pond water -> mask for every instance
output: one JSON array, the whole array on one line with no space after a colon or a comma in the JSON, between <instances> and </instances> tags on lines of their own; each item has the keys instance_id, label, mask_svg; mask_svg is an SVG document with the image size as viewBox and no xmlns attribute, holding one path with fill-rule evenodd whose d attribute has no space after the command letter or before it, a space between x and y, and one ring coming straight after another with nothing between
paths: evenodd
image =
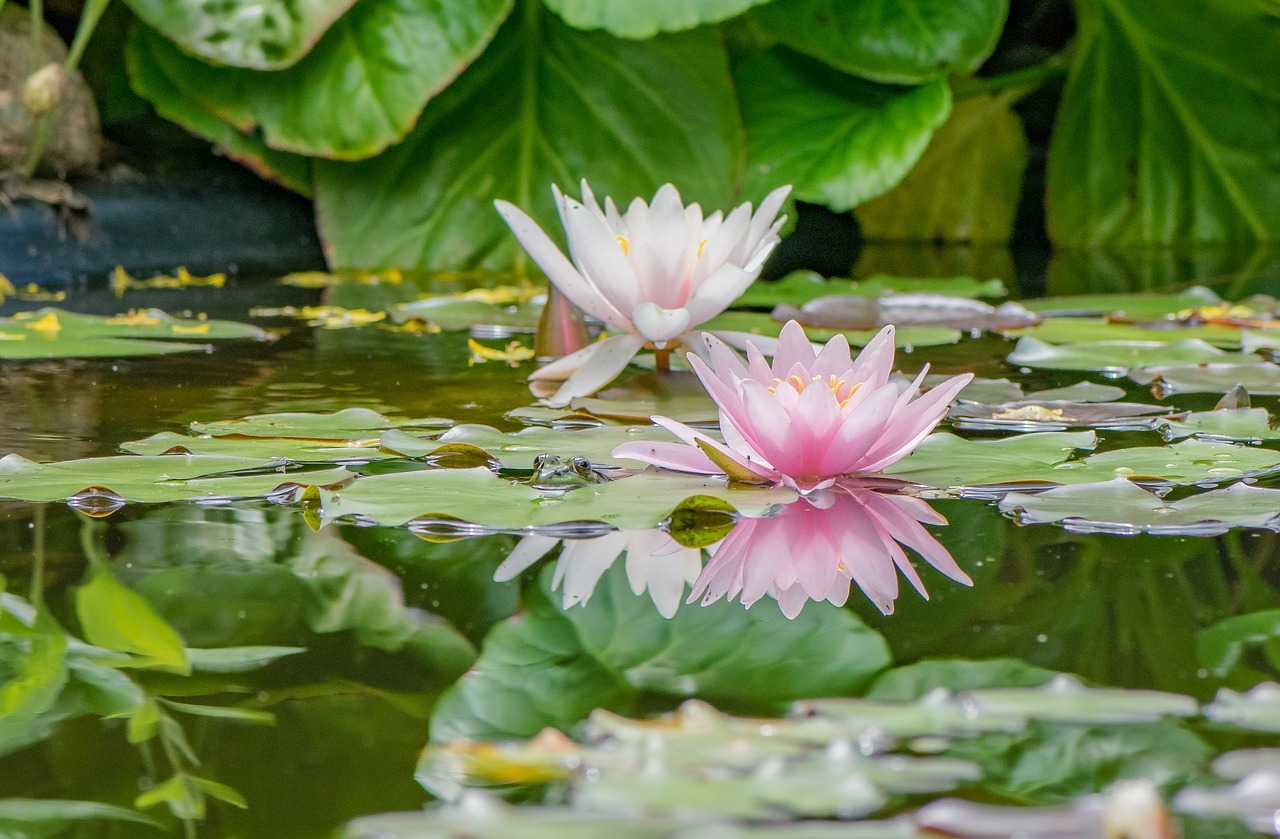
<instances>
[{"instance_id":1,"label":"pond water","mask_svg":"<svg viewBox=\"0 0 1280 839\"><path fill-rule=\"evenodd\" d=\"M1059 810L999 827L994 811L936 823L959 836L966 821L995 836L1067 823L1056 835L1100 835L1090 798L1122 778L1150 777L1166 801L1181 789L1229 790L1235 778L1213 759L1280 745L1280 701L1261 695L1241 712L1234 695L1280 676L1280 546L1274 528L1188 525L1167 535L1109 535L1106 501L1085 506L1073 525L1020 523L987 478L949 482L927 477L911 516L927 503L948 522L928 529L973 583L963 586L912 554L927 601L884 561L902 590L888 615L855 587L846 608L810 602L793 622L768 595L746 611L738 601L682 605L672 620L658 613L672 570L637 596L608 528L520 523L461 540L461 519L486 521L485 498L443 488L434 526L387 526L404 495L361 500L343 488L214 503L135 503L92 517L59 501L0 500L0 564L8 612L0 663L0 835L144 836L321 837L359 816L415 809L467 787L496 787L513 801L569 803L578 811L633 814L642 806L709 811L727 836L759 824L838 816L876 818L878 835L912 836L910 824L884 821L944 797ZM389 417L440 418L514 432L525 426L506 415L531 404L525 365L472 364L467 330L397 331L384 322L339 330L281 317L251 319L281 335L272 342L221 341L211 352L125 358L5 361L0 381L0 452L42 462L118 455L120 443L249 415L365 408ZM72 295L61 307L107 314L142 306L248 321L250 308L333 304L377 312L423 291L409 282L316 289L244 281L229 288ZM897 368L1008 379L1028 393L1088 380L1124 389L1121 401L1208 412L1223 392L1178 393L1161 402L1138 380L1005 363L1014 341L992 334L898 352ZM701 823L577 816L550 809L524 820L456 812L436 822L385 820L351 828L353 836L680 835ZM967 704L967 729L935 713L904 724L839 722L854 709L789 707L796 699L867 695L905 708L934 687L959 691L1043 685L1053 673L1070 673L1091 685L1182 694L1189 705L1149 694L1015 693ZM587 730L576 726L597 706L634 718L670 711L693 697L731 714L833 722L826 734L795 736L805 749L778 755L756 729L690 705L664 729L665 770L620 769L601 745L660 736L597 713ZM871 492L746 520L762 557L849 519L903 514L869 511ZM1255 474L1255 488L1275 488L1276 462L1236 462L1217 450L1190 464L1166 500L1175 505L1225 479ZM159 828L121 821L14 815L3 799L71 799L140 808ZM833 742L861 755L970 761L896 783L851 766ZM1164 447L1157 430L1098 421L1068 430L1098 435L1070 461L1136 447ZM112 648L136 656L129 666L81 643L96 608L128 614ZM1255 835L1238 818L1214 818L1184 794L1184 836ZM680 541L694 545L726 535L729 519L715 507L688 511ZM630 550L670 569L699 563L697 548L629 541ZM530 555L565 535L591 536L521 570L503 562L531 532ZM484 753L456 738L527 741L548 725L574 733L582 746L546 737L505 752ZM1036 468L1030 449L982 467L1043 480L1068 453ZM423 461L388 456L359 467L355 484L420 470ZM16 622L35 589L61 628L24 634ZM502 462L501 478L527 493L532 448ZM193 652L183 667L165 666L166 623ZM1013 430L958 428L955 417L942 427L973 441L1017 437ZM585 432L559 424L551 437L567 461ZM1252 827L1274 826L1280 795L1272 788ZM1256 752L1255 779L1280 767L1280 752ZM774 798L741 785L773 770ZM547 492L556 504L596 490L591 485ZM1103 478L1135 473L1122 460L1094 469ZM828 835L812 824L766 835ZM4 314L47 305L9 301ZM679 486L649 505L681 501ZM1254 396L1252 406L1274 408L1275 396ZM443 430L404 429L422 440ZM1265 453L1275 440L1243 444ZM137 616L140 601L161 621Z\"/></svg>"}]
</instances>

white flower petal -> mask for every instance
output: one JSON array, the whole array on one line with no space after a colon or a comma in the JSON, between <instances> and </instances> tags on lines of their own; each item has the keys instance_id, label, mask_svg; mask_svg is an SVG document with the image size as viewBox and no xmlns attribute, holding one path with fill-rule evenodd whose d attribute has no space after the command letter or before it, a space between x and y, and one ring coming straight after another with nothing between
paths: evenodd
<instances>
[{"instance_id":1,"label":"white flower petal","mask_svg":"<svg viewBox=\"0 0 1280 839\"><path fill-rule=\"evenodd\" d=\"M548 553L560 540L555 538L542 536L526 536L521 539L495 571L494 580L498 582L504 582L513 579Z\"/></svg>"},{"instance_id":2,"label":"white flower petal","mask_svg":"<svg viewBox=\"0 0 1280 839\"><path fill-rule=\"evenodd\" d=\"M552 407L563 407L575 398L592 394L611 381L621 372L645 343L645 339L640 335L625 334L611 337L586 349L594 351L563 384L558 391L545 401ZM538 372L543 372L561 362L557 362ZM561 360L566 362L573 355Z\"/></svg>"},{"instance_id":3,"label":"white flower petal","mask_svg":"<svg viewBox=\"0 0 1280 839\"><path fill-rule=\"evenodd\" d=\"M631 319L637 331L647 339L656 343L666 342L683 334L691 324L690 312L684 308L664 309L651 302L643 302L631 312Z\"/></svg>"}]
</instances>

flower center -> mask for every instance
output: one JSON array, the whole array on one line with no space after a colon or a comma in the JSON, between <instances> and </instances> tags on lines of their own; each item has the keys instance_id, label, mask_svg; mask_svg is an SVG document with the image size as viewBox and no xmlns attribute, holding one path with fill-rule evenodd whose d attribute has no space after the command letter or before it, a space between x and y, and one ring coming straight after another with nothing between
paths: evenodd
<instances>
[{"instance_id":1,"label":"flower center","mask_svg":"<svg viewBox=\"0 0 1280 839\"><path fill-rule=\"evenodd\" d=\"M844 407L861 386L861 382L851 384L833 374L825 381L819 376L815 375L807 382L799 376L793 374L786 379L774 378L775 386L768 387L767 391L771 394L775 394L777 385L785 383L790 384L798 394L804 392L805 388L815 384L825 385L829 387L838 400L840 408Z\"/></svg>"}]
</instances>

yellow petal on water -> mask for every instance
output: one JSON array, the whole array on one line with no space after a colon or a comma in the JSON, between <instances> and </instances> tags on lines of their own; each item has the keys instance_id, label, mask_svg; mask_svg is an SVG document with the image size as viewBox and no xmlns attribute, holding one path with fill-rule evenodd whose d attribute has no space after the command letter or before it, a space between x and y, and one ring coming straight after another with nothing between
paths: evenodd
<instances>
[{"instance_id":1,"label":"yellow petal on water","mask_svg":"<svg viewBox=\"0 0 1280 839\"><path fill-rule=\"evenodd\" d=\"M207 335L210 330L210 325L206 323L197 325L186 326L178 324L173 324L171 328L174 335Z\"/></svg>"},{"instance_id":2,"label":"yellow petal on water","mask_svg":"<svg viewBox=\"0 0 1280 839\"><path fill-rule=\"evenodd\" d=\"M0 303L2 303L7 295L16 295L16 289L10 281L2 274L0 274Z\"/></svg>"},{"instance_id":3,"label":"yellow petal on water","mask_svg":"<svg viewBox=\"0 0 1280 839\"><path fill-rule=\"evenodd\" d=\"M131 309L125 314L117 315L108 319L106 323L113 325L134 326L157 326L161 324L161 320L146 309Z\"/></svg>"},{"instance_id":4,"label":"yellow petal on water","mask_svg":"<svg viewBox=\"0 0 1280 839\"><path fill-rule=\"evenodd\" d=\"M534 349L523 346L519 341L511 341L501 350L486 346L473 339L468 339L468 345L471 355L468 361L468 366L489 361L501 361L513 367L519 366L521 362L534 358Z\"/></svg>"},{"instance_id":5,"label":"yellow petal on water","mask_svg":"<svg viewBox=\"0 0 1280 839\"><path fill-rule=\"evenodd\" d=\"M191 274L184 266L180 266L173 276L161 275L143 280L131 276L118 264L114 270L110 284L110 288L117 297L122 297L128 289L173 289L197 286L220 288L224 286L227 278L224 273L217 273L202 277Z\"/></svg>"},{"instance_id":6,"label":"yellow petal on water","mask_svg":"<svg viewBox=\"0 0 1280 839\"><path fill-rule=\"evenodd\" d=\"M994 413L991 418L998 419L1019 420L1050 421L1063 418L1064 414L1064 409L1051 409L1037 405L1031 405L1008 409Z\"/></svg>"},{"instance_id":7,"label":"yellow petal on water","mask_svg":"<svg viewBox=\"0 0 1280 839\"><path fill-rule=\"evenodd\" d=\"M51 312L33 322L26 325L26 328L51 336L56 335L62 328L59 320L55 312Z\"/></svg>"},{"instance_id":8,"label":"yellow petal on water","mask_svg":"<svg viewBox=\"0 0 1280 839\"><path fill-rule=\"evenodd\" d=\"M25 340L27 336L24 334L19 334L0 332L0 341L16 341Z\"/></svg>"}]
</instances>

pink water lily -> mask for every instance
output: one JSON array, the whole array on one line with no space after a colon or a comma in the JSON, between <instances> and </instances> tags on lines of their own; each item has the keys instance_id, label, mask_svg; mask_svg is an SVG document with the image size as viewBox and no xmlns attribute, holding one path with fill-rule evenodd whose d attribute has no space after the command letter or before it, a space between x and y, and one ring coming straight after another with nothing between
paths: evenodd
<instances>
[{"instance_id":1,"label":"pink water lily","mask_svg":"<svg viewBox=\"0 0 1280 839\"><path fill-rule=\"evenodd\" d=\"M682 439L685 444L637 441L620 445L613 454L673 470L707 474L725 474L733 480L790 486L803 494L828 487L844 476L878 472L911 452L946 415L949 404L973 376L967 373L951 378L919 395L928 366L903 390L890 381L894 360L894 327L886 326L853 360L847 340L839 334L817 352L798 323L790 321L783 327L771 365L751 342L747 347L747 365L717 337L704 333L711 364L690 353L689 361L718 408L723 443L667 417L653 417L653 421Z\"/></svg>"},{"instance_id":2,"label":"pink water lily","mask_svg":"<svg viewBox=\"0 0 1280 839\"><path fill-rule=\"evenodd\" d=\"M601 389L619 374L642 347L652 347L663 364L671 349L694 341L694 329L725 310L759 275L762 265L779 240L778 232L786 217L776 218L791 187L782 187L767 195L754 215L748 202L724 216L719 210L704 218L699 204L684 205L676 188L669 183L660 188L649 205L637 197L623 215L607 197L603 211L584 180L581 203L553 188L572 262L525 212L503 200L494 204L527 252L568 300L605 324L611 335L536 371L530 379L564 382L547 402L558 406ZM725 339L740 346L747 336L741 333L723 333Z\"/></svg>"},{"instance_id":3,"label":"pink water lily","mask_svg":"<svg viewBox=\"0 0 1280 839\"><path fill-rule=\"evenodd\" d=\"M725 597L738 598L748 607L771 592L788 618L794 618L809 600L825 600L843 606L854 584L885 614L892 613L898 590L899 570L925 599L929 595L902 546L911 548L944 575L967 586L973 583L948 552L920 523L939 525L947 521L919 498L841 486L800 498L771 517L742 519L717 547L696 581L689 602L701 597L704 605Z\"/></svg>"}]
</instances>

